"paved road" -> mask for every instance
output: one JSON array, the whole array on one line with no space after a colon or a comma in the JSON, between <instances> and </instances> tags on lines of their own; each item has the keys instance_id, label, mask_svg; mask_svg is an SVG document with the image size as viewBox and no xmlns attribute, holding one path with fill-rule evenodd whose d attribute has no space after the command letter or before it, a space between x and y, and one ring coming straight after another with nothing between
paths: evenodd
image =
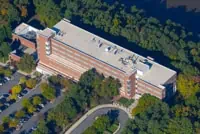
<instances>
[{"instance_id":1,"label":"paved road","mask_svg":"<svg viewBox=\"0 0 200 134\"><path fill-rule=\"evenodd\" d=\"M10 106L0 114L0 121L2 121L2 118L5 116L7 116L12 113L21 109L22 108L21 103L24 97L25 98L29 98L34 95L39 94L41 94L41 90L39 89L39 85L37 85L35 89L30 90L30 92L21 99L15 103Z\"/></svg>"},{"instance_id":2,"label":"paved road","mask_svg":"<svg viewBox=\"0 0 200 134\"><path fill-rule=\"evenodd\" d=\"M58 97L57 98L54 102L55 103L48 103L45 107L45 108L40 111L41 112L36 115L38 116L32 116L32 118L25 123L20 131L16 131L12 134L18 134L22 132L30 130L31 128L37 124L38 124L38 123L40 120L42 115L44 115L44 113L45 113L50 109L54 107L60 103L64 100L64 95L62 95Z\"/></svg>"},{"instance_id":3,"label":"paved road","mask_svg":"<svg viewBox=\"0 0 200 134\"><path fill-rule=\"evenodd\" d=\"M120 133L125 126L126 124L126 122L129 118L128 114L124 111L120 109L114 108L102 108L100 109L99 109L91 114L83 121L70 133L73 134L80 134L85 131L88 127L92 125L95 120L96 117L107 113L108 111L113 110L118 110L119 112L118 120L119 120L121 126L119 132L118 130L118 134L120 134Z\"/></svg>"},{"instance_id":4,"label":"paved road","mask_svg":"<svg viewBox=\"0 0 200 134\"><path fill-rule=\"evenodd\" d=\"M0 87L0 94L7 93L8 93L8 92L14 85L18 84L20 77L24 76L23 75L18 73L19 72L17 72L13 74L14 79L9 81L8 81L1 86Z\"/></svg>"}]
</instances>

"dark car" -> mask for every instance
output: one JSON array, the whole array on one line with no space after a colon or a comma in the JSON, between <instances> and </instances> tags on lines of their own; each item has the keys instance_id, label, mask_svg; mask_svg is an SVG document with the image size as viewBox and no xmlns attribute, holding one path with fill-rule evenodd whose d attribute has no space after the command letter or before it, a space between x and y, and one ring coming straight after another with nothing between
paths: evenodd
<instances>
[{"instance_id":1,"label":"dark car","mask_svg":"<svg viewBox=\"0 0 200 134\"><path fill-rule=\"evenodd\" d=\"M0 107L0 112L3 112L7 107L8 106L4 105Z\"/></svg>"},{"instance_id":2,"label":"dark car","mask_svg":"<svg viewBox=\"0 0 200 134\"><path fill-rule=\"evenodd\" d=\"M26 95L28 93L28 89L27 91L26 89L21 92L22 95Z\"/></svg>"},{"instance_id":3,"label":"dark car","mask_svg":"<svg viewBox=\"0 0 200 134\"><path fill-rule=\"evenodd\" d=\"M5 93L4 92L3 97L5 97L6 98L10 96L9 94Z\"/></svg>"},{"instance_id":4,"label":"dark car","mask_svg":"<svg viewBox=\"0 0 200 134\"><path fill-rule=\"evenodd\" d=\"M6 101L6 97L5 99L4 97L0 99L0 101L3 105Z\"/></svg>"}]
</instances>

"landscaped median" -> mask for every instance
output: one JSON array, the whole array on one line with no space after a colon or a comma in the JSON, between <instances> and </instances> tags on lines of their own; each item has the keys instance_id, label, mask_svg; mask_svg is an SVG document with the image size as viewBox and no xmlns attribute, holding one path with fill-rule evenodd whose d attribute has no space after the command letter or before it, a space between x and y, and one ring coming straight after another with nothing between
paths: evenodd
<instances>
[{"instance_id":1,"label":"landscaped median","mask_svg":"<svg viewBox=\"0 0 200 134\"><path fill-rule=\"evenodd\" d=\"M107 108L119 109L122 110L127 113L128 117L131 118L132 118L131 114L130 113L126 108L116 104L102 104L104 105L100 105L95 107L90 110L85 114L77 121L64 133L66 134L70 134L84 121L87 117L88 119L88 115L89 116L96 111L100 109Z\"/></svg>"}]
</instances>

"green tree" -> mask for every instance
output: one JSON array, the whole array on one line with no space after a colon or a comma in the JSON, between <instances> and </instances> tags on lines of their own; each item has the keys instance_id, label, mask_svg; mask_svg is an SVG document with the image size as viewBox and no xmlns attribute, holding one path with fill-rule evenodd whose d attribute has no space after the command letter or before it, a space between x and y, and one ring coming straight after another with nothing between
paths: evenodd
<instances>
[{"instance_id":1,"label":"green tree","mask_svg":"<svg viewBox=\"0 0 200 134\"><path fill-rule=\"evenodd\" d=\"M61 18L60 14L60 10L58 6L55 4L53 0L42 0L44 1L37 0L33 0L33 2L36 7L36 12L39 16L41 21L49 27L51 27L58 22ZM44 6L45 4L46 6L46 7ZM46 8L47 7L49 8Z\"/></svg>"},{"instance_id":2,"label":"green tree","mask_svg":"<svg viewBox=\"0 0 200 134\"><path fill-rule=\"evenodd\" d=\"M5 69L4 71L4 75L7 77L11 77L12 73L12 71L8 69Z\"/></svg>"},{"instance_id":3,"label":"green tree","mask_svg":"<svg viewBox=\"0 0 200 134\"><path fill-rule=\"evenodd\" d=\"M94 129L95 127L97 131L101 133L103 133L108 127L109 125L110 127L110 121L108 116L104 115L100 117L94 122L94 125L93 123Z\"/></svg>"},{"instance_id":4,"label":"green tree","mask_svg":"<svg viewBox=\"0 0 200 134\"><path fill-rule=\"evenodd\" d=\"M9 123L10 122L10 118L8 116L4 116L2 120L4 124L5 123Z\"/></svg>"},{"instance_id":5,"label":"green tree","mask_svg":"<svg viewBox=\"0 0 200 134\"><path fill-rule=\"evenodd\" d=\"M181 134L179 133L184 134L192 134L194 133L191 122L186 118L174 118L176 119L171 119L168 126L167 133L174 134Z\"/></svg>"},{"instance_id":6,"label":"green tree","mask_svg":"<svg viewBox=\"0 0 200 134\"><path fill-rule=\"evenodd\" d=\"M15 117L19 119L25 116L25 112L21 110L19 112L18 110L15 114Z\"/></svg>"},{"instance_id":7,"label":"green tree","mask_svg":"<svg viewBox=\"0 0 200 134\"><path fill-rule=\"evenodd\" d=\"M25 54L20 60L20 61L17 65L18 68L23 71L27 73L29 73L35 68L36 64L32 56L27 54Z\"/></svg>"},{"instance_id":8,"label":"green tree","mask_svg":"<svg viewBox=\"0 0 200 134\"><path fill-rule=\"evenodd\" d=\"M20 76L19 84L25 84L27 80L26 77L22 76L21 78Z\"/></svg>"},{"instance_id":9,"label":"green tree","mask_svg":"<svg viewBox=\"0 0 200 134\"><path fill-rule=\"evenodd\" d=\"M33 131L33 134L46 134L50 133L50 132L47 126L46 125L45 121L43 120L41 120L38 125L36 131Z\"/></svg>"},{"instance_id":10,"label":"green tree","mask_svg":"<svg viewBox=\"0 0 200 134\"><path fill-rule=\"evenodd\" d=\"M42 94L46 99L50 100L54 99L56 96L56 90L52 87L46 83L42 83L40 86L41 92L42 90Z\"/></svg>"},{"instance_id":11,"label":"green tree","mask_svg":"<svg viewBox=\"0 0 200 134\"><path fill-rule=\"evenodd\" d=\"M119 95L119 90L121 86L121 85L118 79L114 79L113 77L109 77L107 78L102 82L100 91L98 93L99 95L103 97L103 96L112 97Z\"/></svg>"},{"instance_id":12,"label":"green tree","mask_svg":"<svg viewBox=\"0 0 200 134\"><path fill-rule=\"evenodd\" d=\"M138 104L132 111L132 114L133 116L143 112L149 107L153 105L158 102L159 102L159 99L155 97L150 95L151 94L145 94L139 99Z\"/></svg>"},{"instance_id":13,"label":"green tree","mask_svg":"<svg viewBox=\"0 0 200 134\"><path fill-rule=\"evenodd\" d=\"M4 131L4 127L2 123L0 126L0 133L3 133Z\"/></svg>"},{"instance_id":14,"label":"green tree","mask_svg":"<svg viewBox=\"0 0 200 134\"><path fill-rule=\"evenodd\" d=\"M97 134L97 131L94 127L90 127L86 129L83 133L84 134Z\"/></svg>"},{"instance_id":15,"label":"green tree","mask_svg":"<svg viewBox=\"0 0 200 134\"><path fill-rule=\"evenodd\" d=\"M12 87L12 94L19 94L21 92L22 88L20 85L16 85Z\"/></svg>"},{"instance_id":16,"label":"green tree","mask_svg":"<svg viewBox=\"0 0 200 134\"><path fill-rule=\"evenodd\" d=\"M41 97L37 96L33 97L33 102L32 100L33 105L37 105L42 103L42 101Z\"/></svg>"},{"instance_id":17,"label":"green tree","mask_svg":"<svg viewBox=\"0 0 200 134\"><path fill-rule=\"evenodd\" d=\"M32 105L29 99L25 98L22 100L22 105L24 108L28 108Z\"/></svg>"},{"instance_id":18,"label":"green tree","mask_svg":"<svg viewBox=\"0 0 200 134\"><path fill-rule=\"evenodd\" d=\"M9 126L10 128L15 127L18 125L19 121L15 119L13 119L9 121Z\"/></svg>"},{"instance_id":19,"label":"green tree","mask_svg":"<svg viewBox=\"0 0 200 134\"><path fill-rule=\"evenodd\" d=\"M0 46L0 50L3 54L4 57L8 57L8 55L11 51L11 48L7 42L3 42Z\"/></svg>"},{"instance_id":20,"label":"green tree","mask_svg":"<svg viewBox=\"0 0 200 134\"><path fill-rule=\"evenodd\" d=\"M69 121L69 120L66 113L62 112L59 112L55 110L53 110L49 112L48 115L47 120L50 121L55 121L57 126L61 127L62 128L67 125L68 125Z\"/></svg>"},{"instance_id":21,"label":"green tree","mask_svg":"<svg viewBox=\"0 0 200 134\"><path fill-rule=\"evenodd\" d=\"M37 82L35 81L37 80L30 78L32 79L28 79L26 82L26 87L30 89L34 88L35 87Z\"/></svg>"},{"instance_id":22,"label":"green tree","mask_svg":"<svg viewBox=\"0 0 200 134\"><path fill-rule=\"evenodd\" d=\"M32 105L31 104L28 108L28 112L31 113L35 112L36 110L36 108Z\"/></svg>"},{"instance_id":23,"label":"green tree","mask_svg":"<svg viewBox=\"0 0 200 134\"><path fill-rule=\"evenodd\" d=\"M189 77L181 74L178 76L177 85L177 89L184 98L189 98L187 97L193 96L200 90L199 85L200 84L195 83L195 81L191 78L193 77Z\"/></svg>"},{"instance_id":24,"label":"green tree","mask_svg":"<svg viewBox=\"0 0 200 134\"><path fill-rule=\"evenodd\" d=\"M48 79L49 82L54 85L59 85L60 83L60 78L57 76L53 76L55 75L52 76L51 75Z\"/></svg>"}]
</instances>

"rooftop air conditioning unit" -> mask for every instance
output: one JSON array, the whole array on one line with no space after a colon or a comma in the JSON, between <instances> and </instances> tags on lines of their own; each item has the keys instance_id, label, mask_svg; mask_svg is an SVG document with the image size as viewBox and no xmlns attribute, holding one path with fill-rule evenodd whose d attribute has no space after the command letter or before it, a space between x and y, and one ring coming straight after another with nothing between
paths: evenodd
<instances>
[{"instance_id":1,"label":"rooftop air conditioning unit","mask_svg":"<svg viewBox=\"0 0 200 134\"><path fill-rule=\"evenodd\" d=\"M105 51L108 52L112 49L111 48L110 46L106 48L105 47Z\"/></svg>"}]
</instances>

